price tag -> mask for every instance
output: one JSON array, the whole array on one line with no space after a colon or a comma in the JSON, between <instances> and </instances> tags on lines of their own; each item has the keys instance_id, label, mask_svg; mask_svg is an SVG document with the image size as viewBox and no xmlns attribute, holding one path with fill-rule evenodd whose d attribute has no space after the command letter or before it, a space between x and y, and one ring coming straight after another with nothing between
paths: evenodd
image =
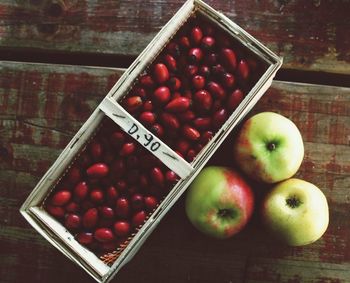
<instances>
[{"instance_id":1,"label":"price tag","mask_svg":"<svg viewBox=\"0 0 350 283\"><path fill-rule=\"evenodd\" d=\"M176 174L182 178L186 178L193 170L193 167L157 137L148 130L139 122L133 117L119 104L109 97L106 97L99 106L100 109L126 132L132 137L136 140L144 147L151 152L163 162L169 169L173 170Z\"/></svg>"}]
</instances>

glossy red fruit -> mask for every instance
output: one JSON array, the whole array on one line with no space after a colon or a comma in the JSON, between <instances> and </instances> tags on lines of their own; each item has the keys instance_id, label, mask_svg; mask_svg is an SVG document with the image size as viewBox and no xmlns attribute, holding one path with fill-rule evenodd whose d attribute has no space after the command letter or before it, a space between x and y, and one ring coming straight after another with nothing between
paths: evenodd
<instances>
[{"instance_id":1,"label":"glossy red fruit","mask_svg":"<svg viewBox=\"0 0 350 283\"><path fill-rule=\"evenodd\" d=\"M103 163L95 163L86 170L88 176L91 177L96 178L100 178L104 177L109 173L109 169L108 165L107 165Z\"/></svg>"},{"instance_id":2,"label":"glossy red fruit","mask_svg":"<svg viewBox=\"0 0 350 283\"><path fill-rule=\"evenodd\" d=\"M111 207L107 206L103 206L99 208L100 215L104 218L109 219L115 218L114 217L114 211Z\"/></svg>"},{"instance_id":3,"label":"glossy red fruit","mask_svg":"<svg viewBox=\"0 0 350 283\"><path fill-rule=\"evenodd\" d=\"M147 126L153 125L154 124L156 120L156 116L155 113L148 111L144 111L146 112L142 112L139 116L139 121L143 124Z\"/></svg>"},{"instance_id":4,"label":"glossy red fruit","mask_svg":"<svg viewBox=\"0 0 350 283\"><path fill-rule=\"evenodd\" d=\"M153 103L151 100L148 100L144 102L142 110L145 111L153 111L154 108Z\"/></svg>"},{"instance_id":5,"label":"glossy red fruit","mask_svg":"<svg viewBox=\"0 0 350 283\"><path fill-rule=\"evenodd\" d=\"M115 238L111 229L107 228L98 228L94 233L94 237L97 241L102 242L109 242L114 240Z\"/></svg>"},{"instance_id":6,"label":"glossy red fruit","mask_svg":"<svg viewBox=\"0 0 350 283\"><path fill-rule=\"evenodd\" d=\"M120 237L124 237L128 236L131 230L130 224L128 222L124 221L116 221L113 226L115 234Z\"/></svg>"},{"instance_id":7,"label":"glossy red fruit","mask_svg":"<svg viewBox=\"0 0 350 283\"><path fill-rule=\"evenodd\" d=\"M187 110L190 106L191 105L191 101L189 98L183 97L178 97L173 99L165 106L165 110L176 113L179 112L183 112Z\"/></svg>"},{"instance_id":8,"label":"glossy red fruit","mask_svg":"<svg viewBox=\"0 0 350 283\"><path fill-rule=\"evenodd\" d=\"M130 96L132 97L127 97L123 102L124 107L125 105L126 110L132 113L138 110L142 107L142 98L139 96Z\"/></svg>"},{"instance_id":9,"label":"glossy red fruit","mask_svg":"<svg viewBox=\"0 0 350 283\"><path fill-rule=\"evenodd\" d=\"M173 56L176 58L177 57L180 55L180 50L179 45L175 42L173 41L167 44L169 45L166 46L166 50Z\"/></svg>"},{"instance_id":10,"label":"glossy red fruit","mask_svg":"<svg viewBox=\"0 0 350 283\"><path fill-rule=\"evenodd\" d=\"M189 110L187 110L187 111L179 113L177 113L177 118L178 116L179 121L184 122L188 122L194 119L195 117L195 113L193 111Z\"/></svg>"},{"instance_id":11,"label":"glossy red fruit","mask_svg":"<svg viewBox=\"0 0 350 283\"><path fill-rule=\"evenodd\" d=\"M217 129L221 127L224 122L228 119L228 113L226 109L224 108L222 108L215 112L212 119L212 123L214 127L215 128Z\"/></svg>"},{"instance_id":12,"label":"glossy red fruit","mask_svg":"<svg viewBox=\"0 0 350 283\"><path fill-rule=\"evenodd\" d=\"M70 169L67 175L67 179L71 184L75 184L81 180L81 173L79 168L74 166L75 167L70 168Z\"/></svg>"},{"instance_id":13,"label":"glossy red fruit","mask_svg":"<svg viewBox=\"0 0 350 283\"><path fill-rule=\"evenodd\" d=\"M187 49L190 48L191 44L189 38L187 36L183 36L179 38L179 44L183 49Z\"/></svg>"},{"instance_id":14,"label":"glossy red fruit","mask_svg":"<svg viewBox=\"0 0 350 283\"><path fill-rule=\"evenodd\" d=\"M206 144L213 138L214 134L212 131L208 130L206 131L204 131L201 135L200 142L205 145Z\"/></svg>"},{"instance_id":15,"label":"glossy red fruit","mask_svg":"<svg viewBox=\"0 0 350 283\"><path fill-rule=\"evenodd\" d=\"M87 245L91 244L94 240L93 235L91 232L79 232L81 233L77 234L76 239L79 243L83 245Z\"/></svg>"},{"instance_id":16,"label":"glossy red fruit","mask_svg":"<svg viewBox=\"0 0 350 283\"><path fill-rule=\"evenodd\" d=\"M124 144L121 149L119 153L120 156L128 156L134 153L136 149L136 146L134 142L128 142Z\"/></svg>"},{"instance_id":17,"label":"glossy red fruit","mask_svg":"<svg viewBox=\"0 0 350 283\"><path fill-rule=\"evenodd\" d=\"M87 196L89 189L87 183L83 181L84 182L80 182L75 186L74 190L74 194L75 198L79 200L83 200Z\"/></svg>"},{"instance_id":18,"label":"glossy red fruit","mask_svg":"<svg viewBox=\"0 0 350 283\"><path fill-rule=\"evenodd\" d=\"M110 200L108 201L114 200L118 198L119 194L116 188L117 187L115 187L111 185L112 186L107 187L106 192L107 199Z\"/></svg>"},{"instance_id":19,"label":"glossy red fruit","mask_svg":"<svg viewBox=\"0 0 350 283\"><path fill-rule=\"evenodd\" d=\"M64 226L68 229L76 229L80 228L81 224L81 220L80 216L76 214L71 213L66 216Z\"/></svg>"},{"instance_id":20,"label":"glossy red fruit","mask_svg":"<svg viewBox=\"0 0 350 283\"><path fill-rule=\"evenodd\" d=\"M66 190L61 190L57 192L52 196L50 203L55 206L62 206L67 204L71 199L72 195L70 191Z\"/></svg>"},{"instance_id":21,"label":"glossy red fruit","mask_svg":"<svg viewBox=\"0 0 350 283\"><path fill-rule=\"evenodd\" d=\"M114 148L120 148L123 143L124 145L125 139L125 134L121 131L116 131L114 132L113 132L110 138L110 142Z\"/></svg>"},{"instance_id":22,"label":"glossy red fruit","mask_svg":"<svg viewBox=\"0 0 350 283\"><path fill-rule=\"evenodd\" d=\"M221 82L222 80L222 85L226 88L232 88L234 86L235 82L235 78L233 74L229 73L225 73L222 75Z\"/></svg>"},{"instance_id":23,"label":"glossy red fruit","mask_svg":"<svg viewBox=\"0 0 350 283\"><path fill-rule=\"evenodd\" d=\"M144 197L140 194L137 193L132 196L130 202L131 200L131 205L133 209L133 210L137 211L143 209L144 205Z\"/></svg>"},{"instance_id":24,"label":"glossy red fruit","mask_svg":"<svg viewBox=\"0 0 350 283\"><path fill-rule=\"evenodd\" d=\"M199 75L195 75L192 79L192 84L195 89L199 90L204 88L205 84L205 78L203 76Z\"/></svg>"},{"instance_id":25,"label":"glossy red fruit","mask_svg":"<svg viewBox=\"0 0 350 283\"><path fill-rule=\"evenodd\" d=\"M245 80L248 79L249 75L250 75L250 71L249 66L247 62L248 61L246 61L242 59L242 60L239 61L238 66L238 73L241 78Z\"/></svg>"},{"instance_id":26,"label":"glossy red fruit","mask_svg":"<svg viewBox=\"0 0 350 283\"><path fill-rule=\"evenodd\" d=\"M186 156L186 160L189 162L192 162L196 156L197 154L195 150L194 149L190 149L187 154Z\"/></svg>"},{"instance_id":27,"label":"glossy red fruit","mask_svg":"<svg viewBox=\"0 0 350 283\"><path fill-rule=\"evenodd\" d=\"M196 26L192 28L191 33L191 38L192 42L198 45L201 41L203 37L203 33L200 27Z\"/></svg>"},{"instance_id":28,"label":"glossy red fruit","mask_svg":"<svg viewBox=\"0 0 350 283\"><path fill-rule=\"evenodd\" d=\"M154 66L154 78L157 82L162 84L162 83L166 82L169 78L170 77L168 69L165 64L159 63Z\"/></svg>"},{"instance_id":29,"label":"glossy red fruit","mask_svg":"<svg viewBox=\"0 0 350 283\"><path fill-rule=\"evenodd\" d=\"M180 124L178 120L175 115L174 115L170 113L161 113L161 118L160 116L163 125L169 129L175 130L179 128L180 126Z\"/></svg>"},{"instance_id":30,"label":"glossy red fruit","mask_svg":"<svg viewBox=\"0 0 350 283\"><path fill-rule=\"evenodd\" d=\"M158 203L158 201L156 197L152 196L146 196L144 199L145 206L148 211L152 211L157 207Z\"/></svg>"},{"instance_id":31,"label":"glossy red fruit","mask_svg":"<svg viewBox=\"0 0 350 283\"><path fill-rule=\"evenodd\" d=\"M199 117L193 120L193 124L195 127L196 128L200 130L206 130L211 128L211 118L209 117Z\"/></svg>"},{"instance_id":32,"label":"glossy red fruit","mask_svg":"<svg viewBox=\"0 0 350 283\"><path fill-rule=\"evenodd\" d=\"M184 125L182 129L183 136L188 139L192 141L196 141L200 138L200 134L198 130L188 125Z\"/></svg>"},{"instance_id":33,"label":"glossy red fruit","mask_svg":"<svg viewBox=\"0 0 350 283\"><path fill-rule=\"evenodd\" d=\"M64 208L67 212L73 213L77 213L79 211L80 207L81 206L77 203L73 201L69 202Z\"/></svg>"},{"instance_id":34,"label":"glossy red fruit","mask_svg":"<svg viewBox=\"0 0 350 283\"><path fill-rule=\"evenodd\" d=\"M194 64L198 64L202 60L204 55L201 49L199 48L193 48L188 51L188 59L190 63Z\"/></svg>"},{"instance_id":35,"label":"glossy red fruit","mask_svg":"<svg viewBox=\"0 0 350 283\"><path fill-rule=\"evenodd\" d=\"M133 227L139 227L144 224L144 223L146 219L146 212L142 210L143 211L140 211L134 214L132 218L132 223Z\"/></svg>"},{"instance_id":36,"label":"glossy red fruit","mask_svg":"<svg viewBox=\"0 0 350 283\"><path fill-rule=\"evenodd\" d=\"M158 137L162 137L164 134L164 130L162 126L160 124L156 123L155 125L154 123L150 129L150 131Z\"/></svg>"},{"instance_id":37,"label":"glossy red fruit","mask_svg":"<svg viewBox=\"0 0 350 283\"><path fill-rule=\"evenodd\" d=\"M194 95L194 100L196 108L201 111L207 112L211 109L213 102L212 96L211 95L208 91L204 90L198 90Z\"/></svg>"},{"instance_id":38,"label":"glossy red fruit","mask_svg":"<svg viewBox=\"0 0 350 283\"><path fill-rule=\"evenodd\" d=\"M127 189L127 184L125 180L121 179L119 180L115 183L115 186L118 191L118 192L125 193Z\"/></svg>"},{"instance_id":39,"label":"glossy red fruit","mask_svg":"<svg viewBox=\"0 0 350 283\"><path fill-rule=\"evenodd\" d=\"M97 225L98 219L98 212L97 208L90 208L83 214L82 223L85 228L89 229L93 228Z\"/></svg>"},{"instance_id":40,"label":"glossy red fruit","mask_svg":"<svg viewBox=\"0 0 350 283\"><path fill-rule=\"evenodd\" d=\"M208 54L207 54L204 60L204 63L208 65L209 66L214 66L218 64L218 59L219 57L217 53L210 53Z\"/></svg>"},{"instance_id":41,"label":"glossy red fruit","mask_svg":"<svg viewBox=\"0 0 350 283\"><path fill-rule=\"evenodd\" d=\"M187 65L185 68L184 72L186 76L191 77L197 74L198 72L198 67L195 65Z\"/></svg>"},{"instance_id":42,"label":"glossy red fruit","mask_svg":"<svg viewBox=\"0 0 350 283\"><path fill-rule=\"evenodd\" d=\"M211 74L216 77L219 78L223 76L225 72L225 68L220 64L217 64L211 67Z\"/></svg>"},{"instance_id":43,"label":"glossy red fruit","mask_svg":"<svg viewBox=\"0 0 350 283\"><path fill-rule=\"evenodd\" d=\"M178 177L174 171L170 170L168 170L167 172L166 170L165 177L166 182L173 184L174 183L178 180Z\"/></svg>"},{"instance_id":44,"label":"glossy red fruit","mask_svg":"<svg viewBox=\"0 0 350 283\"><path fill-rule=\"evenodd\" d=\"M154 91L153 96L154 101L159 104L163 104L167 103L170 99L171 95L169 88L165 86L160 86L162 87L159 87Z\"/></svg>"},{"instance_id":45,"label":"glossy red fruit","mask_svg":"<svg viewBox=\"0 0 350 283\"><path fill-rule=\"evenodd\" d=\"M94 141L89 145L89 151L92 157L95 161L97 161L101 159L103 155L103 147L101 143Z\"/></svg>"},{"instance_id":46,"label":"glossy red fruit","mask_svg":"<svg viewBox=\"0 0 350 283\"><path fill-rule=\"evenodd\" d=\"M153 88L155 85L155 83L151 76L146 74L146 75L141 76L139 80L140 83L143 87L148 88Z\"/></svg>"},{"instance_id":47,"label":"glossy red fruit","mask_svg":"<svg viewBox=\"0 0 350 283\"><path fill-rule=\"evenodd\" d=\"M207 51L213 49L215 45L215 41L214 37L210 36L206 36L202 38L201 45L203 49Z\"/></svg>"},{"instance_id":48,"label":"glossy red fruit","mask_svg":"<svg viewBox=\"0 0 350 283\"><path fill-rule=\"evenodd\" d=\"M99 204L103 203L104 199L104 192L100 189L95 189L90 192L90 200L94 203Z\"/></svg>"},{"instance_id":49,"label":"glossy red fruit","mask_svg":"<svg viewBox=\"0 0 350 283\"><path fill-rule=\"evenodd\" d=\"M65 214L65 209L63 207L59 206L54 206L49 204L49 205L46 206L46 209L48 213L57 218L63 218Z\"/></svg>"},{"instance_id":50,"label":"glossy red fruit","mask_svg":"<svg viewBox=\"0 0 350 283\"><path fill-rule=\"evenodd\" d=\"M184 139L181 139L177 141L175 149L183 155L186 155L187 152L190 147L190 143L189 141Z\"/></svg>"},{"instance_id":51,"label":"glossy red fruit","mask_svg":"<svg viewBox=\"0 0 350 283\"><path fill-rule=\"evenodd\" d=\"M208 79L210 75L210 68L208 66L204 65L202 65L199 69L198 73L204 77L204 78Z\"/></svg>"},{"instance_id":52,"label":"glossy red fruit","mask_svg":"<svg viewBox=\"0 0 350 283\"><path fill-rule=\"evenodd\" d=\"M237 89L231 93L228 98L227 107L228 110L233 111L235 110L242 100L243 100L244 96L243 92L239 89Z\"/></svg>"},{"instance_id":53,"label":"glossy red fruit","mask_svg":"<svg viewBox=\"0 0 350 283\"><path fill-rule=\"evenodd\" d=\"M221 85L213 81L212 81L207 84L207 90L212 94L215 99L222 100L226 97L226 93L224 89L221 86Z\"/></svg>"},{"instance_id":54,"label":"glossy red fruit","mask_svg":"<svg viewBox=\"0 0 350 283\"><path fill-rule=\"evenodd\" d=\"M177 62L175 58L171 55L170 54L166 54L164 57L164 61L167 67L171 72L175 72L177 69Z\"/></svg>"},{"instance_id":55,"label":"glossy red fruit","mask_svg":"<svg viewBox=\"0 0 350 283\"><path fill-rule=\"evenodd\" d=\"M180 89L182 84L179 78L175 77L171 77L168 82L167 84L171 90L176 91ZM174 95L173 96L174 98Z\"/></svg>"},{"instance_id":56,"label":"glossy red fruit","mask_svg":"<svg viewBox=\"0 0 350 283\"><path fill-rule=\"evenodd\" d=\"M146 99L148 94L147 93L145 89L141 87L134 87L134 89L132 91L133 96L137 96L141 97L142 100L145 100Z\"/></svg>"},{"instance_id":57,"label":"glossy red fruit","mask_svg":"<svg viewBox=\"0 0 350 283\"><path fill-rule=\"evenodd\" d=\"M229 71L233 71L236 69L237 65L237 60L235 52L232 49L228 48L223 48L220 53L221 59L222 64L227 67Z\"/></svg>"},{"instance_id":58,"label":"glossy red fruit","mask_svg":"<svg viewBox=\"0 0 350 283\"><path fill-rule=\"evenodd\" d=\"M117 198L115 210L116 215L120 217L125 218L128 216L130 209L129 201L128 199L124 197L120 197L118 200Z\"/></svg>"},{"instance_id":59,"label":"glossy red fruit","mask_svg":"<svg viewBox=\"0 0 350 283\"><path fill-rule=\"evenodd\" d=\"M164 182L164 175L162 171L159 167L153 167L150 172L150 176L153 183L158 186L163 186Z\"/></svg>"}]
</instances>

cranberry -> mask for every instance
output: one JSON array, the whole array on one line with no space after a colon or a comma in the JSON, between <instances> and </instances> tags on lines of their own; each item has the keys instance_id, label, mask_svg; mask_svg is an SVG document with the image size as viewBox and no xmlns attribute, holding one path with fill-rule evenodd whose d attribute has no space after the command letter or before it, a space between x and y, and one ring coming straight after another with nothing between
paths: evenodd
<instances>
[{"instance_id":1,"label":"cranberry","mask_svg":"<svg viewBox=\"0 0 350 283\"><path fill-rule=\"evenodd\" d=\"M104 192L100 189L95 189L90 192L90 200L94 203L99 204L103 203L104 199Z\"/></svg>"},{"instance_id":2,"label":"cranberry","mask_svg":"<svg viewBox=\"0 0 350 283\"><path fill-rule=\"evenodd\" d=\"M184 125L182 129L182 134L183 132L184 137L192 141L195 141L199 139L200 137L200 133L194 128L188 125Z\"/></svg>"},{"instance_id":3,"label":"cranberry","mask_svg":"<svg viewBox=\"0 0 350 283\"><path fill-rule=\"evenodd\" d=\"M87 183L83 181L77 184L74 189L74 194L75 198L79 200L83 200L88 194L89 189Z\"/></svg>"},{"instance_id":4,"label":"cranberry","mask_svg":"<svg viewBox=\"0 0 350 283\"><path fill-rule=\"evenodd\" d=\"M97 241L102 242L108 242L114 240L114 236L112 231L110 229L106 228L99 228L94 232L94 236Z\"/></svg>"},{"instance_id":5,"label":"cranberry","mask_svg":"<svg viewBox=\"0 0 350 283\"><path fill-rule=\"evenodd\" d=\"M154 184L159 186L163 186L164 182L164 175L162 171L159 167L155 167L151 169L150 174L151 179Z\"/></svg>"},{"instance_id":6,"label":"cranberry","mask_svg":"<svg viewBox=\"0 0 350 283\"><path fill-rule=\"evenodd\" d=\"M76 238L79 243L83 245L88 245L92 243L94 239L93 236L93 234L89 232L79 232L81 233L77 234Z\"/></svg>"},{"instance_id":7,"label":"cranberry","mask_svg":"<svg viewBox=\"0 0 350 283\"><path fill-rule=\"evenodd\" d=\"M245 80L248 79L250 73L249 66L247 62L248 61L242 60L240 60L238 64L238 73L241 78Z\"/></svg>"},{"instance_id":8,"label":"cranberry","mask_svg":"<svg viewBox=\"0 0 350 283\"><path fill-rule=\"evenodd\" d=\"M136 149L136 146L134 142L128 142L124 144L121 149L119 153L121 157L122 156L128 156L134 153Z\"/></svg>"},{"instance_id":9,"label":"cranberry","mask_svg":"<svg viewBox=\"0 0 350 283\"><path fill-rule=\"evenodd\" d=\"M237 61L235 52L232 49L228 48L223 48L220 53L222 64L228 68L228 70L233 71L236 69L237 65Z\"/></svg>"},{"instance_id":10,"label":"cranberry","mask_svg":"<svg viewBox=\"0 0 350 283\"><path fill-rule=\"evenodd\" d=\"M203 76L199 75L195 75L192 80L192 84L195 89L199 90L203 88L204 88L205 84L205 78Z\"/></svg>"},{"instance_id":11,"label":"cranberry","mask_svg":"<svg viewBox=\"0 0 350 283\"><path fill-rule=\"evenodd\" d=\"M156 120L156 116L153 112L147 111L143 112L142 112L139 117L139 121L143 124L149 126L154 124Z\"/></svg>"},{"instance_id":12,"label":"cranberry","mask_svg":"<svg viewBox=\"0 0 350 283\"><path fill-rule=\"evenodd\" d=\"M161 86L154 91L153 96L155 102L159 104L163 104L167 103L170 99L171 95L169 88L165 86Z\"/></svg>"},{"instance_id":13,"label":"cranberry","mask_svg":"<svg viewBox=\"0 0 350 283\"><path fill-rule=\"evenodd\" d=\"M111 207L105 206L103 206L99 208L100 215L104 218L109 219L114 218L114 211Z\"/></svg>"},{"instance_id":14,"label":"cranberry","mask_svg":"<svg viewBox=\"0 0 350 283\"><path fill-rule=\"evenodd\" d=\"M158 203L158 201L156 197L152 196L146 196L144 199L145 206L148 211L152 211L157 207Z\"/></svg>"},{"instance_id":15,"label":"cranberry","mask_svg":"<svg viewBox=\"0 0 350 283\"><path fill-rule=\"evenodd\" d=\"M112 185L110 186L106 189L106 193L108 200L113 200L117 199L119 194L118 193L117 189L113 186Z\"/></svg>"},{"instance_id":16,"label":"cranberry","mask_svg":"<svg viewBox=\"0 0 350 283\"><path fill-rule=\"evenodd\" d=\"M175 72L177 69L177 64L176 60L172 55L168 54L167 53L164 57L164 60L166 65L170 71Z\"/></svg>"},{"instance_id":17,"label":"cranberry","mask_svg":"<svg viewBox=\"0 0 350 283\"><path fill-rule=\"evenodd\" d=\"M136 111L142 107L142 98L139 96L133 96L126 98L123 104L125 106L126 110L132 113Z\"/></svg>"},{"instance_id":18,"label":"cranberry","mask_svg":"<svg viewBox=\"0 0 350 283\"><path fill-rule=\"evenodd\" d=\"M131 228L129 223L125 221L118 221L116 222L115 222L114 226L113 226L115 234L120 237L124 237L129 235Z\"/></svg>"},{"instance_id":19,"label":"cranberry","mask_svg":"<svg viewBox=\"0 0 350 283\"><path fill-rule=\"evenodd\" d=\"M122 197L118 199L117 198L115 212L117 216L124 218L126 218L128 215L130 210L129 201L127 198Z\"/></svg>"},{"instance_id":20,"label":"cranberry","mask_svg":"<svg viewBox=\"0 0 350 283\"><path fill-rule=\"evenodd\" d=\"M189 59L188 59L190 63L194 64L198 64L203 58L203 53L201 49L199 48L194 48L190 49L188 53Z\"/></svg>"},{"instance_id":21,"label":"cranberry","mask_svg":"<svg viewBox=\"0 0 350 283\"><path fill-rule=\"evenodd\" d=\"M133 209L137 211L137 210L141 210L143 208L144 204L144 199L142 195L140 194L134 194L131 198L131 205Z\"/></svg>"},{"instance_id":22,"label":"cranberry","mask_svg":"<svg viewBox=\"0 0 350 283\"><path fill-rule=\"evenodd\" d=\"M53 196L51 200L51 204L55 206L62 206L68 203L71 199L71 192L67 190L61 190L57 192L53 195Z\"/></svg>"},{"instance_id":23,"label":"cranberry","mask_svg":"<svg viewBox=\"0 0 350 283\"><path fill-rule=\"evenodd\" d=\"M77 203L73 201L69 202L65 207L65 210L68 212L73 213L77 213L80 209L80 205Z\"/></svg>"},{"instance_id":24,"label":"cranberry","mask_svg":"<svg viewBox=\"0 0 350 283\"><path fill-rule=\"evenodd\" d=\"M138 212L133 215L132 220L132 225L135 227L140 227L145 222L146 216L146 212L142 210Z\"/></svg>"},{"instance_id":25,"label":"cranberry","mask_svg":"<svg viewBox=\"0 0 350 283\"><path fill-rule=\"evenodd\" d=\"M202 112L207 112L211 109L213 102L212 96L211 95L208 91L204 90L198 90L194 95L194 100L196 108Z\"/></svg>"},{"instance_id":26,"label":"cranberry","mask_svg":"<svg viewBox=\"0 0 350 283\"><path fill-rule=\"evenodd\" d=\"M190 106L191 105L191 101L189 98L183 97L178 97L173 99L165 106L165 110L169 111L170 112L183 112L187 110Z\"/></svg>"},{"instance_id":27,"label":"cranberry","mask_svg":"<svg viewBox=\"0 0 350 283\"><path fill-rule=\"evenodd\" d=\"M167 81L169 78L169 72L165 64L159 63L155 65L154 70L154 76L155 80L159 83L163 83Z\"/></svg>"},{"instance_id":28,"label":"cranberry","mask_svg":"<svg viewBox=\"0 0 350 283\"><path fill-rule=\"evenodd\" d=\"M94 141L89 146L89 150L92 157L95 161L96 161L100 160L103 154L103 147L101 143Z\"/></svg>"},{"instance_id":29,"label":"cranberry","mask_svg":"<svg viewBox=\"0 0 350 283\"><path fill-rule=\"evenodd\" d=\"M203 33L200 27L197 26L195 27L191 30L191 40L196 44L200 44L201 41L203 36Z\"/></svg>"},{"instance_id":30,"label":"cranberry","mask_svg":"<svg viewBox=\"0 0 350 283\"><path fill-rule=\"evenodd\" d=\"M155 84L155 83L151 76L149 75L144 75L140 77L139 81L142 86L146 88L153 88Z\"/></svg>"},{"instance_id":31,"label":"cranberry","mask_svg":"<svg viewBox=\"0 0 350 283\"><path fill-rule=\"evenodd\" d=\"M109 169L107 165L103 163L95 163L86 170L88 176L90 177L97 178L101 178L107 175L109 171Z\"/></svg>"},{"instance_id":32,"label":"cranberry","mask_svg":"<svg viewBox=\"0 0 350 283\"><path fill-rule=\"evenodd\" d=\"M228 110L233 111L235 110L242 100L243 100L244 96L241 90L239 89L237 89L231 93L228 98L227 106Z\"/></svg>"},{"instance_id":33,"label":"cranberry","mask_svg":"<svg viewBox=\"0 0 350 283\"><path fill-rule=\"evenodd\" d=\"M202 40L201 45L203 49L207 51L213 49L215 45L215 41L214 37L210 36L205 36L207 37L203 37Z\"/></svg>"},{"instance_id":34,"label":"cranberry","mask_svg":"<svg viewBox=\"0 0 350 283\"><path fill-rule=\"evenodd\" d=\"M49 213L50 214L55 217L59 218L63 218L65 214L65 209L60 206L47 205L46 208L46 209Z\"/></svg>"},{"instance_id":35,"label":"cranberry","mask_svg":"<svg viewBox=\"0 0 350 283\"><path fill-rule=\"evenodd\" d=\"M98 210L95 208L90 208L83 214L82 223L84 227L89 229L94 227L97 225L98 217Z\"/></svg>"},{"instance_id":36,"label":"cranberry","mask_svg":"<svg viewBox=\"0 0 350 283\"><path fill-rule=\"evenodd\" d=\"M81 219L79 215L75 214L68 214L66 217L65 222L64 224L67 229L74 229L72 230L78 229L81 225Z\"/></svg>"}]
</instances>

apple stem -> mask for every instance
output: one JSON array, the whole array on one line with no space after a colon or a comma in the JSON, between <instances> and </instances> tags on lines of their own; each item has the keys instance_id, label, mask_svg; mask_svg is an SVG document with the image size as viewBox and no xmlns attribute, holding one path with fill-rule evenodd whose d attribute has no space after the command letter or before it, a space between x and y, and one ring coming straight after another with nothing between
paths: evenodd
<instances>
[{"instance_id":1,"label":"apple stem","mask_svg":"<svg viewBox=\"0 0 350 283\"><path fill-rule=\"evenodd\" d=\"M219 209L218 214L220 217L227 218L234 218L235 214L233 210L229 209Z\"/></svg>"},{"instance_id":2,"label":"apple stem","mask_svg":"<svg viewBox=\"0 0 350 283\"><path fill-rule=\"evenodd\" d=\"M301 205L302 203L296 196L292 196L287 199L286 200L286 205L287 205L292 208L295 208Z\"/></svg>"},{"instance_id":3,"label":"apple stem","mask_svg":"<svg viewBox=\"0 0 350 283\"><path fill-rule=\"evenodd\" d=\"M276 149L276 143L275 142L271 142L267 144L267 149L270 151L272 151Z\"/></svg>"}]
</instances>

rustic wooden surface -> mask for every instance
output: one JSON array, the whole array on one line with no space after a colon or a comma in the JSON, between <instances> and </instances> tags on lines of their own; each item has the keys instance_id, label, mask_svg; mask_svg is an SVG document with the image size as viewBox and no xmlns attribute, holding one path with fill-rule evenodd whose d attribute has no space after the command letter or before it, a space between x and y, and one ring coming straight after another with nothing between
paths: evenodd
<instances>
[{"instance_id":1,"label":"rustic wooden surface","mask_svg":"<svg viewBox=\"0 0 350 283\"><path fill-rule=\"evenodd\" d=\"M292 248L276 243L266 235L256 214L245 230L232 239L221 241L210 239L196 231L187 220L184 211L183 197L170 211L133 259L117 275L112 282L184 282L248 282L339 283L350 282L350 187L350 88L345 88L284 82L275 82L250 114L266 110L278 112L292 119L301 130L305 143L305 158L297 176L312 182L319 186L326 195L330 206L330 225L325 235L315 243L304 247ZM1 283L38 282L58 283L95 282L82 270L73 264L38 234L19 214L18 209L36 184L76 131L102 99L121 73L119 69L21 63L0 62L0 279ZM209 162L213 164L233 165L227 154L230 148L234 132ZM266 188L254 186L258 198Z\"/></svg>"},{"instance_id":2,"label":"rustic wooden surface","mask_svg":"<svg viewBox=\"0 0 350 283\"><path fill-rule=\"evenodd\" d=\"M6 58L5 53L39 51L36 55L38 60L45 60L47 51L57 56L57 52L90 53L119 55L136 57L159 30L185 1L171 0L161 0L157 1L145 0L103 0L99 1L91 0L0 0L0 50ZM208 0L206 2L222 12L283 57L285 61L284 68L350 74L350 39L349 35L350 25L350 4L348 0L316 0L296 1L280 0L258 1L254 0L238 1L224 1ZM117 66L116 62L108 62ZM95 64L100 64L97 58Z\"/></svg>"}]
</instances>

